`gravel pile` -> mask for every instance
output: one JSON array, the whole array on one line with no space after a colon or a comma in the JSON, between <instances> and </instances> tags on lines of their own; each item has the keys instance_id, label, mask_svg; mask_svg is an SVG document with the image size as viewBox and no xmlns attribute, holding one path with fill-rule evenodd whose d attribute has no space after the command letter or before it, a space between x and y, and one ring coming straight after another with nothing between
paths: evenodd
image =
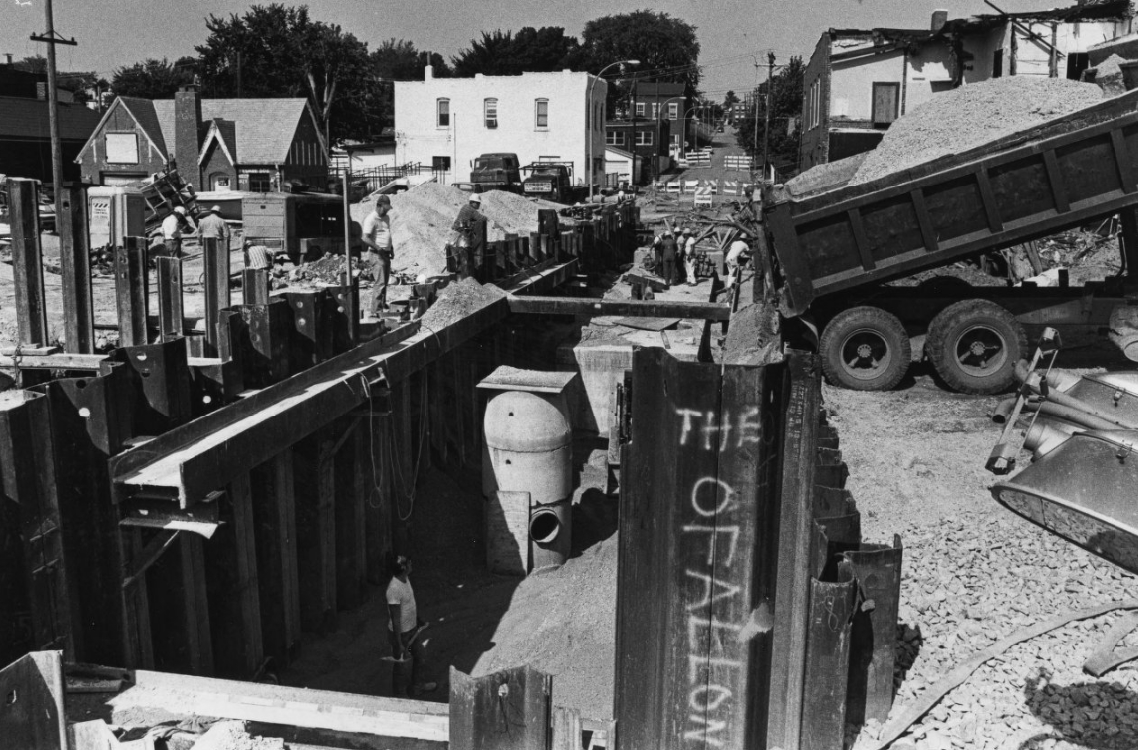
<instances>
[{"instance_id":1,"label":"gravel pile","mask_svg":"<svg viewBox=\"0 0 1138 750\"><path fill-rule=\"evenodd\" d=\"M842 186L852 179L864 163L871 152L866 152L843 159L818 165L809 169L788 181L784 186L791 196L797 197L812 193Z\"/></svg>"},{"instance_id":2,"label":"gravel pile","mask_svg":"<svg viewBox=\"0 0 1138 750\"><path fill-rule=\"evenodd\" d=\"M1012 76L968 85L937 95L893 123L876 149L871 152L849 184L858 185L948 155L962 152L1036 124L1068 114L1101 101L1104 93L1097 85L1062 79L1021 76Z\"/></svg>"},{"instance_id":3,"label":"gravel pile","mask_svg":"<svg viewBox=\"0 0 1138 750\"><path fill-rule=\"evenodd\" d=\"M433 182L428 182L392 196L391 220L395 255L392 270L417 275L422 271L432 275L446 272L445 247L452 239L451 227L460 208L468 202L470 194L457 188ZM481 210L489 219L487 241L500 241L509 233L527 236L538 229L538 208L564 208L559 204L543 201L533 202L517 194L501 191L490 191L481 195L483 201ZM352 206L352 218L362 225L375 203L366 201Z\"/></svg>"},{"instance_id":4,"label":"gravel pile","mask_svg":"<svg viewBox=\"0 0 1138 750\"><path fill-rule=\"evenodd\" d=\"M320 284L338 285L342 283L342 276L345 266L345 259L343 255L327 253L319 260L302 264L294 268L289 274L289 284L296 286L310 286ZM369 264L363 263L357 258L352 258L353 272L362 272L366 274L367 278L371 277Z\"/></svg>"},{"instance_id":5,"label":"gravel pile","mask_svg":"<svg viewBox=\"0 0 1138 750\"><path fill-rule=\"evenodd\" d=\"M920 522L898 530L905 546L898 639L899 687L891 718L895 718L956 665L999 640L1056 615L1131 598L1135 590L1135 577L993 505L993 510L945 519L934 527ZM1012 648L978 669L964 684L949 693L908 735L893 745L896 750L968 748L1134 748L1138 743L1138 668L1127 664L1097 679L1083 673L1080 667L1122 612L1069 625ZM858 746L864 747L881 729L873 723L864 729ZM1119 648L1138 645L1138 635L1130 635Z\"/></svg>"},{"instance_id":6,"label":"gravel pile","mask_svg":"<svg viewBox=\"0 0 1138 750\"><path fill-rule=\"evenodd\" d=\"M473 279L469 277L450 284L440 292L438 299L431 306L421 320L425 329L437 331L450 325L493 302L505 296L505 292L492 285L483 286Z\"/></svg>"},{"instance_id":7,"label":"gravel pile","mask_svg":"<svg viewBox=\"0 0 1138 750\"><path fill-rule=\"evenodd\" d=\"M1128 61L1114 53L1094 69L1094 83L1100 87L1108 97L1123 94L1126 90L1121 64Z\"/></svg>"}]
</instances>

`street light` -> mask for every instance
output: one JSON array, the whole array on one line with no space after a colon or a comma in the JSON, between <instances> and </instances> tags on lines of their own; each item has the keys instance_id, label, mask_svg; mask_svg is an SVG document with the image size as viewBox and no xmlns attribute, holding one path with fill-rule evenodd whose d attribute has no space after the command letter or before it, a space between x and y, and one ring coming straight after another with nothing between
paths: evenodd
<instances>
[{"instance_id":1,"label":"street light","mask_svg":"<svg viewBox=\"0 0 1138 750\"><path fill-rule=\"evenodd\" d=\"M696 104L686 110L683 118L681 122L683 129L681 144L681 158L686 158L686 135L687 131L686 124L688 115L699 109L703 108L706 105L700 104ZM698 138L693 137L693 146ZM698 136L698 128L696 134Z\"/></svg>"},{"instance_id":2,"label":"street light","mask_svg":"<svg viewBox=\"0 0 1138 750\"><path fill-rule=\"evenodd\" d=\"M614 62L607 65L593 78L589 82L587 89L587 105L588 115L586 149L586 178L589 186L588 199L591 204L594 197L593 185L592 148L594 136L593 124L594 120L593 105L591 96L592 88L608 69L618 65L638 65L641 61L634 59L627 59Z\"/></svg>"}]
</instances>

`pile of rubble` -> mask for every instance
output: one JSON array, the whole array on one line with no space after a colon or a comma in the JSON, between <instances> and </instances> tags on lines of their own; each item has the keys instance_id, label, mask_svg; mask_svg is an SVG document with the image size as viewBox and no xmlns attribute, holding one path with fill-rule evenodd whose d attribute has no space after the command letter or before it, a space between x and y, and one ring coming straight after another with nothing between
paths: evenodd
<instances>
[{"instance_id":1,"label":"pile of rubble","mask_svg":"<svg viewBox=\"0 0 1138 750\"><path fill-rule=\"evenodd\" d=\"M303 263L288 272L288 283L293 286L341 285L345 266L345 257L340 254L326 253L323 257L315 261ZM363 262L358 258L352 257L352 263L353 275L357 277L362 281L369 281L373 280L370 264Z\"/></svg>"}]
</instances>

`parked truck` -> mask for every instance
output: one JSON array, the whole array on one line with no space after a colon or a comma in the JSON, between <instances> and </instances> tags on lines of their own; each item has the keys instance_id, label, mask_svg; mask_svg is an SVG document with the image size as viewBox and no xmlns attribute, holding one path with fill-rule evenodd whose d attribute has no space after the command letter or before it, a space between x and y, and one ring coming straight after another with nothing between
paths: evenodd
<instances>
[{"instance_id":1,"label":"parked truck","mask_svg":"<svg viewBox=\"0 0 1138 750\"><path fill-rule=\"evenodd\" d=\"M573 162L550 162L534 162L522 168L525 178L523 182L523 193L526 197L539 198L560 203L572 203L579 199L588 190L582 186L577 188L573 184Z\"/></svg>"},{"instance_id":2,"label":"parked truck","mask_svg":"<svg viewBox=\"0 0 1138 750\"><path fill-rule=\"evenodd\" d=\"M896 387L909 369L914 338L924 335L924 353L945 383L960 392L991 394L1012 386L1016 361L1027 356L1027 335L1038 336L1047 325L1058 330L1069 344L1107 335L1132 359L1138 360L1138 232L1138 91L1133 91L971 149L857 186L835 186L795 198L781 185L764 190L765 239L771 252L782 314L805 319L816 336L824 371L831 382L857 390L881 390ZM1115 214L1121 217L1122 274L1100 282L1054 288L974 287L956 278L937 278L914 287L890 286L887 282L1101 220Z\"/></svg>"},{"instance_id":3,"label":"parked truck","mask_svg":"<svg viewBox=\"0 0 1138 750\"><path fill-rule=\"evenodd\" d=\"M475 158L472 168L470 182L478 188L474 192L483 192L494 189L515 192L521 192L521 176L519 159L515 153L487 153Z\"/></svg>"}]
</instances>

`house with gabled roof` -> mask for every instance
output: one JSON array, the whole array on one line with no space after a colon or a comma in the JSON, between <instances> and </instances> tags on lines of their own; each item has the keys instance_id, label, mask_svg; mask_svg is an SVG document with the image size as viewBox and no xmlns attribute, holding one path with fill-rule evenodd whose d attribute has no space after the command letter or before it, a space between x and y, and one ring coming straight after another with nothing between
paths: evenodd
<instances>
[{"instance_id":1,"label":"house with gabled roof","mask_svg":"<svg viewBox=\"0 0 1138 750\"><path fill-rule=\"evenodd\" d=\"M33 98L0 96L0 172L8 176L37 179L48 184L53 183L48 106L46 101ZM79 169L68 160L74 158L88 138L99 119L98 113L80 104L61 104L57 108L61 149L64 161L63 174L65 180L79 179Z\"/></svg>"},{"instance_id":2,"label":"house with gabled roof","mask_svg":"<svg viewBox=\"0 0 1138 750\"><path fill-rule=\"evenodd\" d=\"M103 185L131 184L174 164L184 180L198 190L243 190L259 192L275 191L292 181L324 188L328 175L328 148L306 98L257 99L201 99L195 89L180 90L173 100L153 100L120 96L112 104L76 158L86 182Z\"/></svg>"}]
</instances>

